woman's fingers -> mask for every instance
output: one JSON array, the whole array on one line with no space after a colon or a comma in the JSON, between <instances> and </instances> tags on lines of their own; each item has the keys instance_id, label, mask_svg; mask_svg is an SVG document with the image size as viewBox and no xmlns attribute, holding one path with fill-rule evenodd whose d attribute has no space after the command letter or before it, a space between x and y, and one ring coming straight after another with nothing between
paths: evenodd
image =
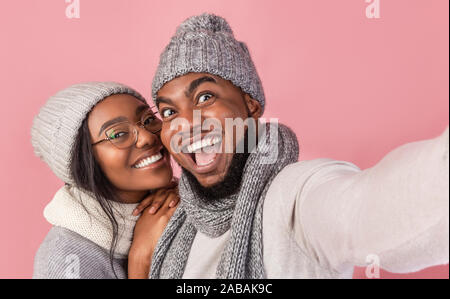
<instances>
[{"instance_id":1,"label":"woman's fingers","mask_svg":"<svg viewBox=\"0 0 450 299\"><path fill-rule=\"evenodd\" d=\"M155 214L166 201L170 209L178 205L179 202L178 189L176 182L172 182L165 188L159 189L154 193L149 195L141 201L135 209L132 214L133 216L137 216L142 213L146 208L150 214Z\"/></svg>"},{"instance_id":2,"label":"woman's fingers","mask_svg":"<svg viewBox=\"0 0 450 299\"><path fill-rule=\"evenodd\" d=\"M171 200L171 204L172 202L176 202L176 204L172 207L168 206L170 207L166 210L166 215L170 217L172 217L172 216L176 210L176 206L177 207L179 203L179 199L177 194L172 194L172 197L169 199L167 200Z\"/></svg>"},{"instance_id":3,"label":"woman's fingers","mask_svg":"<svg viewBox=\"0 0 450 299\"><path fill-rule=\"evenodd\" d=\"M149 213L151 214L155 214L160 208L164 203L169 195L169 193L165 192L158 192L149 209Z\"/></svg>"},{"instance_id":4,"label":"woman's fingers","mask_svg":"<svg viewBox=\"0 0 450 299\"><path fill-rule=\"evenodd\" d=\"M162 201L160 208L156 211L157 212L151 213L149 209L149 214L164 213L166 212L173 207L177 206L179 201L178 196L176 193L172 192L169 192L166 194L167 196L163 203Z\"/></svg>"},{"instance_id":5,"label":"woman's fingers","mask_svg":"<svg viewBox=\"0 0 450 299\"><path fill-rule=\"evenodd\" d=\"M155 197L155 194L151 194L142 200L139 204L134 210L132 214L133 216L137 216L146 208L151 205Z\"/></svg>"},{"instance_id":6,"label":"woman's fingers","mask_svg":"<svg viewBox=\"0 0 450 299\"><path fill-rule=\"evenodd\" d=\"M178 195L178 193L171 193L171 196L167 199L170 200L169 207L172 208L174 207L179 203L180 199Z\"/></svg>"},{"instance_id":7,"label":"woman's fingers","mask_svg":"<svg viewBox=\"0 0 450 299\"><path fill-rule=\"evenodd\" d=\"M154 201L160 200L161 196L163 196L165 200L166 197L165 194L168 191L165 189L160 189L156 191L156 192L149 195L140 202L133 212L133 216L137 216L141 213L148 207L152 205ZM154 206L157 210L159 205L158 204Z\"/></svg>"}]
</instances>

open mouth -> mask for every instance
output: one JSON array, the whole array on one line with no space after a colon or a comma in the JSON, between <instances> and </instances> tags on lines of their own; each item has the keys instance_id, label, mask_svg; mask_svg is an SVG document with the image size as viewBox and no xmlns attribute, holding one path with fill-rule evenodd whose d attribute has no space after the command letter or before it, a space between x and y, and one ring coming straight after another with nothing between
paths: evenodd
<instances>
[{"instance_id":1,"label":"open mouth","mask_svg":"<svg viewBox=\"0 0 450 299\"><path fill-rule=\"evenodd\" d=\"M192 144L183 147L183 151L187 156L191 158L194 163L199 167L204 167L212 164L216 160L217 154L221 152L221 148L222 140L221 136L207 136L201 140L197 141Z\"/></svg>"},{"instance_id":2,"label":"open mouth","mask_svg":"<svg viewBox=\"0 0 450 299\"><path fill-rule=\"evenodd\" d=\"M132 167L138 169L146 167L151 165L154 164L162 159L163 159L164 155L162 150L157 153L150 156L148 156L138 160Z\"/></svg>"}]
</instances>

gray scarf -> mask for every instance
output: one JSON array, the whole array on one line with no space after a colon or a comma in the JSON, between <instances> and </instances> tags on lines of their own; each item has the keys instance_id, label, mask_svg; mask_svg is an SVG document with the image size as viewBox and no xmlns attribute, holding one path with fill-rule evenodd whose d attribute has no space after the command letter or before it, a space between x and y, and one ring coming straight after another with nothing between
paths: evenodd
<instances>
[{"instance_id":1,"label":"gray scarf","mask_svg":"<svg viewBox=\"0 0 450 299\"><path fill-rule=\"evenodd\" d=\"M250 153L243 172L243 178L238 192L228 197L212 201L203 198L193 190L188 179L183 175L180 180L179 187L181 202L168 224L158 243L153 255L150 278L182 278L190 250L197 231L201 232L213 238L221 235L231 228L231 234L223 252L216 272L217 278L233 279L254 278L265 278L265 272L263 263L262 228L263 203L267 190L275 176L287 165L297 161L299 150L296 135L287 127L283 125L266 124L266 137L259 141L258 150ZM279 142L274 142L277 137Z\"/></svg>"}]
</instances>

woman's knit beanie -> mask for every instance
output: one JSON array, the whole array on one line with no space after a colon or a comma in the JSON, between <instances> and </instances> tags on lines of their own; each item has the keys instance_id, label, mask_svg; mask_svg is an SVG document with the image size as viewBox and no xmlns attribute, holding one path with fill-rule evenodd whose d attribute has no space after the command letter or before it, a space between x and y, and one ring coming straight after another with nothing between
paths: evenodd
<instances>
[{"instance_id":1,"label":"woman's knit beanie","mask_svg":"<svg viewBox=\"0 0 450 299\"><path fill-rule=\"evenodd\" d=\"M73 184L73 180L70 170L72 153L77 135L82 123L94 106L99 102L109 96L116 94L129 94L146 103L146 100L137 92L131 88L122 84L113 82L90 82L73 85L67 88L50 97L34 119L31 131L31 141L35 154L43 160L48 165L58 178L69 184Z\"/></svg>"}]
</instances>

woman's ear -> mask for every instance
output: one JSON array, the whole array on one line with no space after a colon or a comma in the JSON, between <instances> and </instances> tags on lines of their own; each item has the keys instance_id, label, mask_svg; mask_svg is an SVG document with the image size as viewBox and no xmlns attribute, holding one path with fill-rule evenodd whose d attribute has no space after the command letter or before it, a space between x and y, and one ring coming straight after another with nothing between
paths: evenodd
<instances>
[{"instance_id":1,"label":"woman's ear","mask_svg":"<svg viewBox=\"0 0 450 299\"><path fill-rule=\"evenodd\" d=\"M249 94L245 94L244 96L244 100L248 109L249 116L254 118L256 119L261 117L262 115L262 108L260 103L256 100L252 98Z\"/></svg>"}]
</instances>

